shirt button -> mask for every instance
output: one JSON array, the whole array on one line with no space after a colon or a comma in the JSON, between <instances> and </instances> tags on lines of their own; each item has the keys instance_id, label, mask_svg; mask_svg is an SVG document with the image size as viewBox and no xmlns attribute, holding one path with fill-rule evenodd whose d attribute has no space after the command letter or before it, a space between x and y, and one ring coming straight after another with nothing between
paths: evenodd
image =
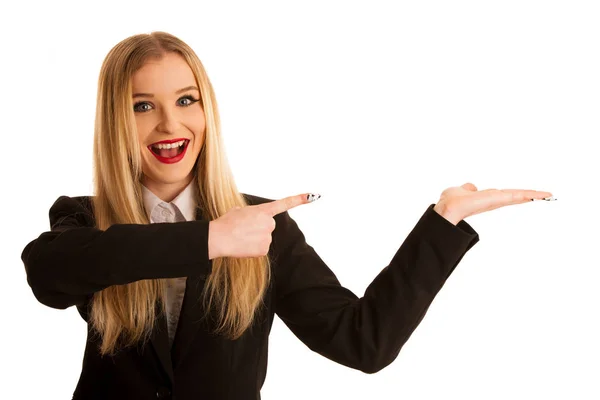
<instances>
[{"instance_id":1,"label":"shirt button","mask_svg":"<svg viewBox=\"0 0 600 400\"><path fill-rule=\"evenodd\" d=\"M170 397L171 393L169 389L165 387L162 386L157 389L156 397L160 399L166 399Z\"/></svg>"}]
</instances>

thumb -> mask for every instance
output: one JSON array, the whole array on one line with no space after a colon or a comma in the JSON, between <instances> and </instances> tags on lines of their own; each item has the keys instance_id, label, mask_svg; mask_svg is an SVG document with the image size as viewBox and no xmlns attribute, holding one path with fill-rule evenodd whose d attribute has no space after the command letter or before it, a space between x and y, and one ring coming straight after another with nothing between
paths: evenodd
<instances>
[{"instance_id":1,"label":"thumb","mask_svg":"<svg viewBox=\"0 0 600 400\"><path fill-rule=\"evenodd\" d=\"M470 183L467 183L461 186L461 187L467 190L472 191L476 191L478 190L476 186L474 184Z\"/></svg>"}]
</instances>

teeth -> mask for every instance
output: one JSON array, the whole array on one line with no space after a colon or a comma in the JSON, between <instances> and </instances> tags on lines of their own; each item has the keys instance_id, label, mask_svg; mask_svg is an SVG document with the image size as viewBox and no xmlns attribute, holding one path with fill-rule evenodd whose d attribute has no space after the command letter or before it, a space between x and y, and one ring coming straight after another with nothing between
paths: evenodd
<instances>
[{"instance_id":1,"label":"teeth","mask_svg":"<svg viewBox=\"0 0 600 400\"><path fill-rule=\"evenodd\" d=\"M166 149L175 148L181 146L185 143L185 140L181 140L181 141L173 143L167 144L156 144L152 146L159 149Z\"/></svg>"}]
</instances>

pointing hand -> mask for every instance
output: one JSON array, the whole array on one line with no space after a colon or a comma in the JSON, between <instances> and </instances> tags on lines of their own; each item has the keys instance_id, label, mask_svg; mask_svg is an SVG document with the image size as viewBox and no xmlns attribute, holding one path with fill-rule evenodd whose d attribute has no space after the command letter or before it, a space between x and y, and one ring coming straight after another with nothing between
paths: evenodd
<instances>
[{"instance_id":1,"label":"pointing hand","mask_svg":"<svg viewBox=\"0 0 600 400\"><path fill-rule=\"evenodd\" d=\"M234 207L225 214L209 223L209 237L208 241L209 259L220 257L255 257L267 255L272 239L271 235L276 225L274 216L297 206L315 201L321 196L305 193L262 204L242 207Z\"/></svg>"}]
</instances>

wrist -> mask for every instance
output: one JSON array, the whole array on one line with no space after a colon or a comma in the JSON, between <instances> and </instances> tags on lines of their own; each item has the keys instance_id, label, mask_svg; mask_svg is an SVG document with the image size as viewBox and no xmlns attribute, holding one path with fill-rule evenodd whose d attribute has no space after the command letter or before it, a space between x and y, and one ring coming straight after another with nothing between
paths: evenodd
<instances>
[{"instance_id":1,"label":"wrist","mask_svg":"<svg viewBox=\"0 0 600 400\"><path fill-rule=\"evenodd\" d=\"M445 202L441 201L439 201L434 207L433 209L440 215L454 225L457 225L463 218L459 216L454 212L448 206Z\"/></svg>"},{"instance_id":2,"label":"wrist","mask_svg":"<svg viewBox=\"0 0 600 400\"><path fill-rule=\"evenodd\" d=\"M220 256L219 250L217 245L218 243L218 223L214 220L209 222L208 239L208 259L211 260Z\"/></svg>"}]
</instances>

